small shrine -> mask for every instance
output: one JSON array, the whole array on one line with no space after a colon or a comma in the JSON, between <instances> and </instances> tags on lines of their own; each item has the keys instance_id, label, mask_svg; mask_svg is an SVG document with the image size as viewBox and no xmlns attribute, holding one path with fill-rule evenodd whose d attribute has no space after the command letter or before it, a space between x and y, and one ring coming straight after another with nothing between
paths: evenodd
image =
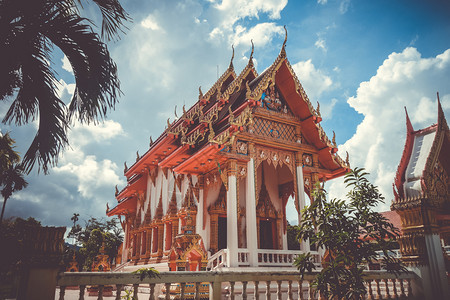
<instances>
[{"instance_id":1,"label":"small shrine","mask_svg":"<svg viewBox=\"0 0 450 300\"><path fill-rule=\"evenodd\" d=\"M449 178L450 172L450 131L438 96L438 114L437 123L423 129L414 130L406 111L406 140L401 160L399 164L393 186L395 198L392 203L391 209L400 215L402 234L399 241L402 260L413 269L417 269L424 281L424 287L429 288L428 295L436 295L436 299L448 294L448 285L446 272L450 271L450 259L444 251L443 246L450 245L450 186Z\"/></svg>"},{"instance_id":2,"label":"small shrine","mask_svg":"<svg viewBox=\"0 0 450 300\"><path fill-rule=\"evenodd\" d=\"M99 254L95 257L93 262L91 266L91 271L94 272L107 272L111 271L111 267L109 261L109 257L106 253L105 249L105 245L103 242L102 245L99 251ZM111 285L106 285L102 287L103 291L103 296L108 297L112 296L113 286ZM91 296L98 296L99 292L99 286L90 286L88 289L88 295Z\"/></svg>"},{"instance_id":3,"label":"small shrine","mask_svg":"<svg viewBox=\"0 0 450 300\"><path fill-rule=\"evenodd\" d=\"M69 266L67 267L66 272L79 272L78 263L76 260L76 256L74 252L72 259L73 260L69 262Z\"/></svg>"},{"instance_id":4,"label":"small shrine","mask_svg":"<svg viewBox=\"0 0 450 300\"><path fill-rule=\"evenodd\" d=\"M122 251L122 265L127 266L146 265L156 267L159 271L200 270L222 267L230 268L245 267L293 267L289 259L297 252L288 249L287 236L287 203L296 208L295 213L301 221L300 213L312 191L315 184L342 176L350 170L348 154L344 160L339 156L334 134L330 139L320 124L322 120L319 103L314 108L286 56L286 36L281 51L269 68L259 75L253 64L253 47L247 65L240 73L236 73L233 64L234 51L228 68L205 94L200 87L198 99L193 106L187 109L183 105L181 117L175 112L175 119L167 121L167 128L155 141L150 137L149 149L143 154L136 153L136 161L129 167L125 162L124 171L128 183L121 191L116 187L116 206L107 210L107 216L119 216L125 235ZM301 244L301 251L309 251L309 244L305 242Z\"/></svg>"}]
</instances>

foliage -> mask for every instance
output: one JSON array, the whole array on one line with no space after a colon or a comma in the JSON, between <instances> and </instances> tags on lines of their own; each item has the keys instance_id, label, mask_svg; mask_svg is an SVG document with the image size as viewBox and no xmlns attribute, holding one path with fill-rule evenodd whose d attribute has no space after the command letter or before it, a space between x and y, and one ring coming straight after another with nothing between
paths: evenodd
<instances>
[{"instance_id":1,"label":"foliage","mask_svg":"<svg viewBox=\"0 0 450 300\"><path fill-rule=\"evenodd\" d=\"M133 291L130 289L124 289L124 291L125 295L121 296L122 299L131 300L136 300L136 299L133 295Z\"/></svg>"},{"instance_id":2,"label":"foliage","mask_svg":"<svg viewBox=\"0 0 450 300\"><path fill-rule=\"evenodd\" d=\"M366 293L363 276L363 264L376 261L378 251L382 251L384 255L383 262L388 268L387 270L397 274L407 270L392 255L390 251L396 244L395 240L400 232L384 216L372 210L379 204L383 202L384 198L379 192L377 188L366 179L367 174L364 169L356 168L345 176L345 182L350 190L347 195L348 201L333 199L327 202L325 190L318 185L313 193L313 203L302 211L302 222L299 228L298 240L308 240L319 249L327 249L328 253L327 258L323 263L323 267L313 283L316 289L320 291L326 299L363 299ZM298 257L294 264L301 271L302 276L307 272L311 272L314 267L311 256L307 254Z\"/></svg>"},{"instance_id":3,"label":"foliage","mask_svg":"<svg viewBox=\"0 0 450 300\"><path fill-rule=\"evenodd\" d=\"M291 250L300 250L300 244L298 238L297 240L298 230L298 226L293 226L288 223L290 222L287 222L287 237L288 249Z\"/></svg>"},{"instance_id":4,"label":"foliage","mask_svg":"<svg viewBox=\"0 0 450 300\"><path fill-rule=\"evenodd\" d=\"M24 238L31 228L36 227L41 227L41 223L30 216L28 219L16 218L12 218L4 220L0 229L0 245L1 249L0 262L0 282L4 282L8 280L14 272L18 272L21 265L21 258L24 251L23 246L24 242Z\"/></svg>"},{"instance_id":5,"label":"foliage","mask_svg":"<svg viewBox=\"0 0 450 300\"><path fill-rule=\"evenodd\" d=\"M28 185L24 178L24 174L22 166L19 164L20 160L20 156L14 149L14 145L15 141L9 136L9 132L3 135L0 132L0 192L3 198L2 211L0 217L0 226L1 226L7 201L12 195L16 191L22 190L24 188Z\"/></svg>"},{"instance_id":6,"label":"foliage","mask_svg":"<svg viewBox=\"0 0 450 300\"><path fill-rule=\"evenodd\" d=\"M132 274L138 274L140 275L140 279L141 281L147 277L150 278L156 278L156 277L160 278L159 273L155 268L151 267L149 268L141 268L137 270L132 272Z\"/></svg>"},{"instance_id":7,"label":"foliage","mask_svg":"<svg viewBox=\"0 0 450 300\"><path fill-rule=\"evenodd\" d=\"M104 118L108 110L114 108L121 93L116 64L111 58L107 47L93 29L93 22L80 16L83 0L1 0L0 5L0 50L2 54L0 61L0 101L12 101L3 119L3 123L8 124L22 125L38 120L37 134L23 158L24 171L29 173L36 163L46 174L50 165L55 164L59 153L68 143L67 132L74 118L83 123L96 122ZM100 10L102 17L102 36L109 40L118 36L118 32L124 29L123 23L130 19L117 0L91 0ZM52 51L54 46L60 49L67 57L72 67L76 85L75 91L70 103L66 104L58 95L57 90L58 81L52 63Z\"/></svg>"},{"instance_id":8,"label":"foliage","mask_svg":"<svg viewBox=\"0 0 450 300\"><path fill-rule=\"evenodd\" d=\"M68 238L75 238L76 244L80 245L81 247L76 255L80 266L83 266L83 270L90 270L95 257L98 255L103 243L105 244L105 252L109 257L111 262L116 257L118 249L123 240L122 229L118 227L118 220L114 218L110 220L97 219L92 217L85 224L84 228L78 224L74 225L68 235Z\"/></svg>"}]
</instances>

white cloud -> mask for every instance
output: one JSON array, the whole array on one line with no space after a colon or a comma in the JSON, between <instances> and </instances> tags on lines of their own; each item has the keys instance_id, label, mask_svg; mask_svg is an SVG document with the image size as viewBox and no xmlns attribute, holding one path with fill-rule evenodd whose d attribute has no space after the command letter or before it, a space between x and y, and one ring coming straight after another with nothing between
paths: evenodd
<instances>
[{"instance_id":1,"label":"white cloud","mask_svg":"<svg viewBox=\"0 0 450 300\"><path fill-rule=\"evenodd\" d=\"M56 89L57 96L61 99L65 100L70 101L73 95L76 85L75 83L68 84L62 79L60 79L59 82L60 83L56 85L57 91Z\"/></svg>"},{"instance_id":2,"label":"white cloud","mask_svg":"<svg viewBox=\"0 0 450 300\"><path fill-rule=\"evenodd\" d=\"M248 30L240 25L236 26L235 33L230 42L236 46L240 44L250 46L252 39L255 46L261 46L269 44L276 35L284 35L285 32L282 26L278 26L274 23L260 23L253 27Z\"/></svg>"},{"instance_id":3,"label":"white cloud","mask_svg":"<svg viewBox=\"0 0 450 300\"><path fill-rule=\"evenodd\" d=\"M225 27L229 27L234 25L237 20L242 19L249 17L259 18L259 13L267 13L270 19L280 19L280 13L284 8L287 4L288 0L223 0L220 4L216 4L215 8L221 13L222 19L221 25Z\"/></svg>"},{"instance_id":4,"label":"white cloud","mask_svg":"<svg viewBox=\"0 0 450 300\"><path fill-rule=\"evenodd\" d=\"M72 74L73 74L73 70L71 65L66 55L64 55L62 59L62 69L63 69Z\"/></svg>"},{"instance_id":5,"label":"white cloud","mask_svg":"<svg viewBox=\"0 0 450 300\"><path fill-rule=\"evenodd\" d=\"M85 145L94 141L98 143L101 142L107 141L113 138L124 134L124 131L120 123L116 122L112 120L107 120L98 124L83 124L77 123L74 125L69 133L69 138L70 142L73 147L80 147Z\"/></svg>"},{"instance_id":6,"label":"white cloud","mask_svg":"<svg viewBox=\"0 0 450 300\"><path fill-rule=\"evenodd\" d=\"M322 5L326 4L328 0L317 0L318 5L319 4L323 4Z\"/></svg>"},{"instance_id":7,"label":"white cloud","mask_svg":"<svg viewBox=\"0 0 450 300\"><path fill-rule=\"evenodd\" d=\"M99 162L97 161L95 156L91 155L85 157L81 164L68 163L53 169L56 175L65 176L69 177L71 174L77 178L78 191L84 198L95 198L97 190L102 187L109 187L113 188L115 184L121 183L122 181L117 174L118 168L116 164L109 160L105 159Z\"/></svg>"},{"instance_id":8,"label":"white cloud","mask_svg":"<svg viewBox=\"0 0 450 300\"><path fill-rule=\"evenodd\" d=\"M321 49L325 52L327 51L327 48L325 40L323 38L319 38L315 43L316 48Z\"/></svg>"},{"instance_id":9,"label":"white cloud","mask_svg":"<svg viewBox=\"0 0 450 300\"><path fill-rule=\"evenodd\" d=\"M309 98L313 101L318 99L322 93L332 88L333 83L332 79L319 69L316 69L314 65L310 59L306 61L301 61L297 63L292 66L299 79L305 90Z\"/></svg>"},{"instance_id":10,"label":"white cloud","mask_svg":"<svg viewBox=\"0 0 450 300\"><path fill-rule=\"evenodd\" d=\"M370 177L373 183L379 186L381 192L387 199L386 203L380 210L388 210L392 194L392 185L397 167L402 154L406 133L404 106L406 106L414 128L418 129L426 127L436 122L437 118L437 112L436 91L441 91L441 99L447 118L449 114L450 98L450 88L447 81L450 76L450 49L432 58L422 58L416 48L406 48L402 53L391 53L378 69L376 74L369 81L361 83L355 96L348 99L348 104L365 117L363 121L359 124L353 137L339 147L340 153L349 152L352 167L363 167L371 173ZM330 193L334 198L343 195L343 186L338 180L330 184Z\"/></svg>"},{"instance_id":11,"label":"white cloud","mask_svg":"<svg viewBox=\"0 0 450 300\"><path fill-rule=\"evenodd\" d=\"M153 15L149 14L145 19L140 22L142 23L140 23L142 27L153 30L159 30L160 28Z\"/></svg>"},{"instance_id":12,"label":"white cloud","mask_svg":"<svg viewBox=\"0 0 450 300\"><path fill-rule=\"evenodd\" d=\"M350 5L350 0L345 0L341 1L339 9L341 14L345 14L348 10Z\"/></svg>"}]
</instances>

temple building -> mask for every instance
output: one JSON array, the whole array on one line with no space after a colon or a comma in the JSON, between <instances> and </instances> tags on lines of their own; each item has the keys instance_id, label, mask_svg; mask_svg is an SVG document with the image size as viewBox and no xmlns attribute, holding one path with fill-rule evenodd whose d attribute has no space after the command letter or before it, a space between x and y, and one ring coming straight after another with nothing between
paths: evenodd
<instances>
[{"instance_id":1,"label":"temple building","mask_svg":"<svg viewBox=\"0 0 450 300\"><path fill-rule=\"evenodd\" d=\"M265 266L284 267L292 266L293 257L300 252L289 250L287 244L287 202L292 201L299 219L300 213L315 184L342 176L350 170L349 161L338 156L334 133L332 139L328 138L320 124L322 120L318 105L313 107L286 56L286 38L279 54L269 68L259 75L253 64L253 48L247 65L239 74L235 73L232 57L229 67L205 94L200 88L198 101L173 121L168 120L166 130L154 141L150 141L149 149L142 155L137 154L136 162L129 167L125 164L124 174L127 179L127 186L120 191L116 188L117 206L107 210L107 216L119 216L125 233L121 259L125 266L151 265L161 270L202 270L223 267L260 267ZM303 242L300 251L310 251L308 243Z\"/></svg>"},{"instance_id":2,"label":"temple building","mask_svg":"<svg viewBox=\"0 0 450 300\"><path fill-rule=\"evenodd\" d=\"M400 216L402 233L399 241L402 260L423 279L426 295L434 295L435 299L443 299L449 292L447 275L450 270L450 259L443 247L450 247L450 188L449 180L450 168L450 133L438 95L438 114L437 123L421 130L414 130L407 113L406 114L406 140L401 160L399 164L394 182L394 199L390 208Z\"/></svg>"}]
</instances>

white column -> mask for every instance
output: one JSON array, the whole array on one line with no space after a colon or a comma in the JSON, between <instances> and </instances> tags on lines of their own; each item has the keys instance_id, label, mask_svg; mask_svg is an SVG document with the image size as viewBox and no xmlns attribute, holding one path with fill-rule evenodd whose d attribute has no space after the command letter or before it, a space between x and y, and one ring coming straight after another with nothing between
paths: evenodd
<instances>
[{"instance_id":1,"label":"white column","mask_svg":"<svg viewBox=\"0 0 450 300\"><path fill-rule=\"evenodd\" d=\"M228 260L228 267L238 267L238 228L237 224L238 220L237 215L237 189L236 166L236 162L231 161L229 165L230 170L229 171L228 180L227 203L227 238Z\"/></svg>"},{"instance_id":2,"label":"white column","mask_svg":"<svg viewBox=\"0 0 450 300\"><path fill-rule=\"evenodd\" d=\"M247 165L246 195L246 226L247 246L249 253L249 262L251 267L256 267L258 263L257 248L257 235L256 212L256 199L255 176L255 167L254 160L255 159L251 158Z\"/></svg>"},{"instance_id":3,"label":"white column","mask_svg":"<svg viewBox=\"0 0 450 300\"><path fill-rule=\"evenodd\" d=\"M204 235L203 224L203 219L204 201L203 196L204 198L204 180L203 176L199 176L198 178L199 186L199 193L198 206L196 220L196 233L201 235L202 238L204 243L206 244L205 233Z\"/></svg>"},{"instance_id":4,"label":"white column","mask_svg":"<svg viewBox=\"0 0 450 300\"><path fill-rule=\"evenodd\" d=\"M297 162L296 170L297 174L297 181L298 201L298 205L300 212L305 206L305 197L304 184L303 171L303 167L301 163ZM305 252L309 252L310 251L310 247L309 240L307 241L301 241L300 244L300 249ZM299 213L298 216L298 223L300 226L301 220L301 213Z\"/></svg>"},{"instance_id":5,"label":"white column","mask_svg":"<svg viewBox=\"0 0 450 300\"><path fill-rule=\"evenodd\" d=\"M428 273L430 284L427 288L431 288L431 293L426 293L427 296L433 295L434 299L438 298L443 297L442 299L449 297L449 290L447 278L446 274L445 263L441 244L439 234L425 234L425 241L427 250L428 262L429 273ZM425 277L426 272L423 272Z\"/></svg>"}]
</instances>

